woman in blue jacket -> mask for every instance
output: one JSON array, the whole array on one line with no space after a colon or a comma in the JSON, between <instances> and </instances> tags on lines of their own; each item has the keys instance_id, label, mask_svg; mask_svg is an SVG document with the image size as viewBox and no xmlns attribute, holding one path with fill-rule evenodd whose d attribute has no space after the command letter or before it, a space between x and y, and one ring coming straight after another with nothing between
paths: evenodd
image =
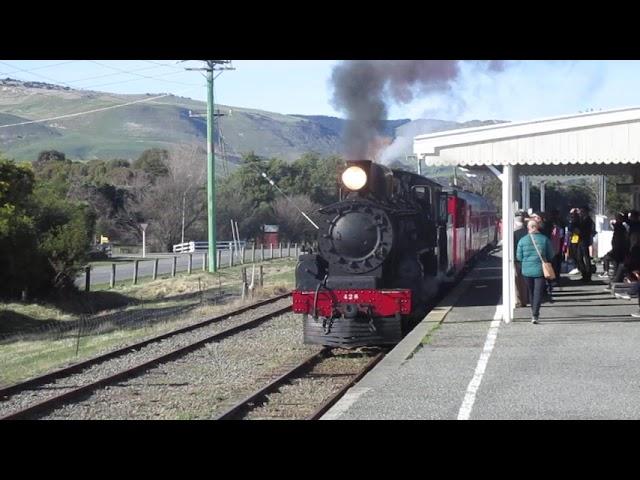
<instances>
[{"instance_id":1,"label":"woman in blue jacket","mask_svg":"<svg viewBox=\"0 0 640 480\"><path fill-rule=\"evenodd\" d=\"M527 225L529 234L523 237L518 243L516 253L516 259L521 262L522 270L522 274L527 284L532 311L532 323L537 324L538 320L542 296L546 284L543 272L541 256L546 263L554 257L554 251L550 241L547 237L539 232L539 225L536 221L530 220ZM540 254L536 251L536 247Z\"/></svg>"}]
</instances>

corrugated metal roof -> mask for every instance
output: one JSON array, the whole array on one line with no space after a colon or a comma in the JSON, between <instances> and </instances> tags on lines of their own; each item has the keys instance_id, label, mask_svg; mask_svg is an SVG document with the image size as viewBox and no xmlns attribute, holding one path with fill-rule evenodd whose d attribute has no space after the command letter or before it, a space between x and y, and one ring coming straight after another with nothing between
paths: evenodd
<instances>
[{"instance_id":1,"label":"corrugated metal roof","mask_svg":"<svg viewBox=\"0 0 640 480\"><path fill-rule=\"evenodd\" d=\"M414 140L414 154L424 157L426 165L447 166L517 165L520 175L588 175L629 173L634 164L640 163L640 107L619 109L521 122L506 123L482 127L449 131L417 136Z\"/></svg>"}]
</instances>

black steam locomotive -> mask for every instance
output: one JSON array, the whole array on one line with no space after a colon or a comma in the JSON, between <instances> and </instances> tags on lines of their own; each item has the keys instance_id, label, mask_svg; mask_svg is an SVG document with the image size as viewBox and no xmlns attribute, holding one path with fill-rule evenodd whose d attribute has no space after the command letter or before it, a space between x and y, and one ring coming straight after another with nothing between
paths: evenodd
<instances>
[{"instance_id":1,"label":"black steam locomotive","mask_svg":"<svg viewBox=\"0 0 640 480\"><path fill-rule=\"evenodd\" d=\"M496 210L481 197L464 192L442 190L442 186L424 177L404 171L392 169L369 161L350 161L342 175L341 201L320 209L322 217L318 241L318 253L301 255L296 270L296 289L293 294L293 311L304 314L304 343L349 347L398 343L406 331L423 318L442 283L455 277L455 273L479 250L496 239Z\"/></svg>"}]
</instances>

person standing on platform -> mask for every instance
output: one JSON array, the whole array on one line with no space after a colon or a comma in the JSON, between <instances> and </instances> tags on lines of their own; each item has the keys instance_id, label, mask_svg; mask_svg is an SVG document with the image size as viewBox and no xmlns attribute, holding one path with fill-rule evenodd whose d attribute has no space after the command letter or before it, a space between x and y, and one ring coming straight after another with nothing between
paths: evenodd
<instances>
[{"instance_id":1,"label":"person standing on platform","mask_svg":"<svg viewBox=\"0 0 640 480\"><path fill-rule=\"evenodd\" d=\"M580 221L579 210L576 208L572 208L570 212L569 224L567 230L567 246L566 250L567 254L567 259L571 259L573 261L575 268L569 272L570 275L579 273L577 258L578 245L580 237Z\"/></svg>"},{"instance_id":2,"label":"person standing on platform","mask_svg":"<svg viewBox=\"0 0 640 480\"><path fill-rule=\"evenodd\" d=\"M629 235L636 234L640 234L640 213L636 210L631 210L628 215L628 231Z\"/></svg>"},{"instance_id":3,"label":"person standing on platform","mask_svg":"<svg viewBox=\"0 0 640 480\"><path fill-rule=\"evenodd\" d=\"M628 276L635 281L636 293L638 293L638 311L631 314L632 317L640 318L640 233L634 233L630 238L631 249L624 262L624 268Z\"/></svg>"},{"instance_id":4,"label":"person standing on platform","mask_svg":"<svg viewBox=\"0 0 640 480\"><path fill-rule=\"evenodd\" d=\"M552 227L546 216L544 212L534 213L531 215L531 219L536 221L539 226L539 232L544 235L550 238L551 234Z\"/></svg>"},{"instance_id":5,"label":"person standing on platform","mask_svg":"<svg viewBox=\"0 0 640 480\"><path fill-rule=\"evenodd\" d=\"M516 307L525 307L529 304L528 292L528 288L525 280L522 274L522 263L516 260L514 263L515 267L516 299ZM517 246L519 242L527 233L527 228L525 224L528 218L526 212L521 211L516 213L514 224L514 259L517 255Z\"/></svg>"},{"instance_id":6,"label":"person standing on platform","mask_svg":"<svg viewBox=\"0 0 640 480\"><path fill-rule=\"evenodd\" d=\"M615 273L611 279L608 286L603 290L607 291L611 291L615 283L619 283L623 282L624 278L635 271L640 271L640 233L635 233L629 236L629 250L625 252L624 260L617 265Z\"/></svg>"},{"instance_id":7,"label":"person standing on platform","mask_svg":"<svg viewBox=\"0 0 640 480\"><path fill-rule=\"evenodd\" d=\"M535 213L531 215L531 219L537 222L539 226L539 233L544 234L550 241L552 236L553 228L553 224L543 211L539 213ZM555 280L546 280L546 285L544 291L545 297L549 302L553 303L553 288ZM553 263L553 258L549 258L548 261ZM556 274L556 278L559 278L557 272ZM553 241L552 244L553 247ZM555 266L554 269L555 272Z\"/></svg>"},{"instance_id":8,"label":"person standing on platform","mask_svg":"<svg viewBox=\"0 0 640 480\"><path fill-rule=\"evenodd\" d=\"M579 232L579 240L577 244L576 255L577 266L582 276L582 282L590 282L592 273L591 268L591 262L590 249L595 231L595 225L589 214L589 208L586 206L580 209Z\"/></svg>"},{"instance_id":9,"label":"person standing on platform","mask_svg":"<svg viewBox=\"0 0 640 480\"><path fill-rule=\"evenodd\" d=\"M554 254L551 242L548 238L539 232L539 226L536 221L530 220L527 225L528 233L518 242L516 254L516 259L522 263L522 273L527 283L530 300L531 301L532 315L531 321L534 325L538 323L540 307L542 299L542 295L546 284L542 264L543 261L547 262L552 258Z\"/></svg>"},{"instance_id":10,"label":"person standing on platform","mask_svg":"<svg viewBox=\"0 0 640 480\"><path fill-rule=\"evenodd\" d=\"M603 258L603 265L604 271L600 278L609 278L610 263L614 262L614 270L623 262L626 254L630 250L628 235L626 228L624 224L625 216L621 213L617 213L615 219L612 223L613 229L612 248Z\"/></svg>"},{"instance_id":11,"label":"person standing on platform","mask_svg":"<svg viewBox=\"0 0 640 480\"><path fill-rule=\"evenodd\" d=\"M555 254L552 260L552 262L556 278L555 282L557 282L560 277L563 251L563 246L565 234L565 227L560 217L560 213L558 209L553 209L550 214L549 221L551 228L550 238Z\"/></svg>"}]
</instances>

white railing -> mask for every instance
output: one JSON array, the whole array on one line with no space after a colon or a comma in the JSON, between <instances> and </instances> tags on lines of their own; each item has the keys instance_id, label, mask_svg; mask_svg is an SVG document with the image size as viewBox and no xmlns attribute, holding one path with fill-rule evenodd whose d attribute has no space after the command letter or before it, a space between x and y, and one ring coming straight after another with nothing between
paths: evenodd
<instances>
[{"instance_id":1,"label":"white railing","mask_svg":"<svg viewBox=\"0 0 640 480\"><path fill-rule=\"evenodd\" d=\"M173 245L173 253L191 253L199 251L208 251L208 242L203 241L199 242L192 241L179 244ZM217 250L228 250L232 248L236 248L233 241L219 241L216 245ZM239 244L240 248L245 247L246 243L245 241L240 241Z\"/></svg>"}]
</instances>

